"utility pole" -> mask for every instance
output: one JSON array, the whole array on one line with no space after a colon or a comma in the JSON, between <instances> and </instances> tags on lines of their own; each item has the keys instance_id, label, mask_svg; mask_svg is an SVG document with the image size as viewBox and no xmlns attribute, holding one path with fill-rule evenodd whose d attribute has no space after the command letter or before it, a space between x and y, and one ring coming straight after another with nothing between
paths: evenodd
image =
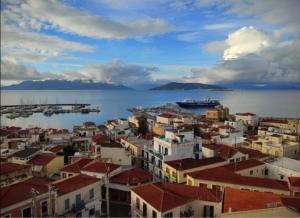
<instances>
[{"instance_id":1,"label":"utility pole","mask_svg":"<svg viewBox=\"0 0 300 218\"><path fill-rule=\"evenodd\" d=\"M105 180L106 184L106 207L107 217L110 217L110 212L109 197L109 168L108 166L105 178L106 182Z\"/></svg>"},{"instance_id":2,"label":"utility pole","mask_svg":"<svg viewBox=\"0 0 300 218\"><path fill-rule=\"evenodd\" d=\"M33 212L32 217L36 217L36 198L39 193L36 189L32 188L31 189L30 193L32 196L32 200L33 208Z\"/></svg>"}]
</instances>

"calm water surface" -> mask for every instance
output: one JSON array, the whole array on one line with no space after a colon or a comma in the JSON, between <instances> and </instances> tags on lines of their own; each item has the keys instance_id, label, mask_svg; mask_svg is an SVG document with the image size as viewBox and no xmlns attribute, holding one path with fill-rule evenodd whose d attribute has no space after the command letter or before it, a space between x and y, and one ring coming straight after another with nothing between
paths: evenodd
<instances>
[{"instance_id":1,"label":"calm water surface","mask_svg":"<svg viewBox=\"0 0 300 218\"><path fill-rule=\"evenodd\" d=\"M12 104L20 104L22 101L24 104L37 103L88 103L95 107L99 106L101 113L79 114L55 114L50 117L46 117L42 114L37 113L27 118L19 118L12 120L6 118L5 115L1 117L1 125L12 125L24 127L30 127L37 126L45 128L53 127L56 128L67 128L72 129L73 125L78 125L85 121L93 121L99 124L105 122L106 120L121 117L127 117L131 114L126 110L131 107L142 106L142 107L157 106L167 103L171 103L188 98L197 99L208 97L219 99L222 104L230 108L230 113L243 112L253 112L263 116L296 117L300 118L300 90L260 91L237 90L231 91L151 91L144 91L128 90L124 91L114 90L73 90L69 91L53 90L45 91L1 91L1 105ZM203 113L203 110L199 110L198 113Z\"/></svg>"}]
</instances>

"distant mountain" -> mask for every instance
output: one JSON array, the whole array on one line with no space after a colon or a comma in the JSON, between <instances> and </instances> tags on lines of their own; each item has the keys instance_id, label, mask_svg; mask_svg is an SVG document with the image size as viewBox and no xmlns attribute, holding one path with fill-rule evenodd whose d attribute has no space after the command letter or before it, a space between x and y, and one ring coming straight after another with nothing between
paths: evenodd
<instances>
[{"instance_id":1,"label":"distant mountain","mask_svg":"<svg viewBox=\"0 0 300 218\"><path fill-rule=\"evenodd\" d=\"M152 90L193 90L202 89L223 90L229 90L226 88L221 86L215 85L206 84L198 83L185 83L171 82L164 85L149 89Z\"/></svg>"},{"instance_id":2,"label":"distant mountain","mask_svg":"<svg viewBox=\"0 0 300 218\"><path fill-rule=\"evenodd\" d=\"M76 81L60 80L47 80L43 81L24 81L20 83L15 85L5 86L1 87L2 90L128 90L131 89L127 87L122 85L117 85L104 83L100 83L88 81L74 80Z\"/></svg>"}]
</instances>

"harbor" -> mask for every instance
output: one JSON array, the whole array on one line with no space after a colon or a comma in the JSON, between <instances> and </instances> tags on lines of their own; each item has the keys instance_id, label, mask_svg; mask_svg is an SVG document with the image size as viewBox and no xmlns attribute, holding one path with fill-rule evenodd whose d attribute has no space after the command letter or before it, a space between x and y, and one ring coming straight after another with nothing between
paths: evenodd
<instances>
[{"instance_id":1,"label":"harbor","mask_svg":"<svg viewBox=\"0 0 300 218\"><path fill-rule=\"evenodd\" d=\"M65 103L67 104L35 104L7 105L1 105L0 110L1 116L7 113L6 118L11 119L19 118L20 117L27 118L29 117L35 113L43 113L45 117L46 116L51 116L55 114L74 113L80 113L84 114L93 113L99 113L100 111L99 107L92 108L90 104L79 104L75 103L73 104Z\"/></svg>"}]
</instances>

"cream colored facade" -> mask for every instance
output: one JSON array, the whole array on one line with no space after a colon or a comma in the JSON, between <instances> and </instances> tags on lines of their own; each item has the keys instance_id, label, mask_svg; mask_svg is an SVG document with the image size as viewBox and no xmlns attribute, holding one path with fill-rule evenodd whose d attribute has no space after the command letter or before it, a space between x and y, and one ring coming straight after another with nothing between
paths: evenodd
<instances>
[{"instance_id":1,"label":"cream colored facade","mask_svg":"<svg viewBox=\"0 0 300 218\"><path fill-rule=\"evenodd\" d=\"M6 174L0 173L0 187L3 186L11 184L13 182L26 179L27 178L32 176L31 167L29 166Z\"/></svg>"},{"instance_id":2,"label":"cream colored facade","mask_svg":"<svg viewBox=\"0 0 300 218\"><path fill-rule=\"evenodd\" d=\"M225 190L223 189L227 187L239 189L243 189L255 191L267 192L271 192L276 194L280 194L289 195L289 190L276 189L272 188L260 187L256 186L252 186L240 184L227 183L216 181L203 180L192 178L191 176L187 175L187 185L195 186L206 185L207 188L213 188L213 186L216 187L220 188L220 190Z\"/></svg>"},{"instance_id":3,"label":"cream colored facade","mask_svg":"<svg viewBox=\"0 0 300 218\"><path fill-rule=\"evenodd\" d=\"M106 158L111 160L111 164L112 163L120 165L129 165L129 167L132 163L132 161L130 153L122 147L118 148L120 147L114 148L116 147L105 147L101 146L101 158Z\"/></svg>"},{"instance_id":4,"label":"cream colored facade","mask_svg":"<svg viewBox=\"0 0 300 218\"><path fill-rule=\"evenodd\" d=\"M288 130L292 133L297 133L297 135L300 135L300 119L284 119L283 122L280 122L272 121L272 119L270 120L263 121L259 124L264 125L269 125L281 128L282 129Z\"/></svg>"},{"instance_id":5,"label":"cream colored facade","mask_svg":"<svg viewBox=\"0 0 300 218\"><path fill-rule=\"evenodd\" d=\"M182 183L186 183L187 179L186 176L189 172L190 173L202 170L216 167L224 165L228 163L229 162L225 161L223 162L217 163L204 166L197 167L185 170L178 170L172 167L166 163L163 163L163 170L165 177L168 177L171 182Z\"/></svg>"},{"instance_id":6,"label":"cream colored facade","mask_svg":"<svg viewBox=\"0 0 300 218\"><path fill-rule=\"evenodd\" d=\"M185 204L175 208L173 208L167 211L163 212L157 210L150 204L138 195L132 191L131 192L131 213L132 217L143 217L143 204L145 203L147 206L147 212L145 217L153 217L152 213L153 213L154 210L157 214L157 217L165 217L166 214L172 213L172 217L182 217L180 212L188 211L190 208L193 212L193 217L203 217L204 215L204 210L206 206L213 206L214 208L214 217L219 217L221 214L222 209L222 205L221 202L219 203L210 202L198 200L191 201ZM137 199L139 199L140 204L139 208L137 208Z\"/></svg>"},{"instance_id":7,"label":"cream colored facade","mask_svg":"<svg viewBox=\"0 0 300 218\"><path fill-rule=\"evenodd\" d=\"M49 163L43 167L42 172L43 176L50 176L55 173L57 172L64 167L64 156L57 156L52 160Z\"/></svg>"},{"instance_id":8,"label":"cream colored facade","mask_svg":"<svg viewBox=\"0 0 300 218\"><path fill-rule=\"evenodd\" d=\"M260 136L258 140L252 142L251 146L253 150L254 149L257 150L265 154L267 154L278 157L287 157L292 158L298 155L300 147L299 146L299 142L284 140L282 135L274 134L273 135L265 136Z\"/></svg>"},{"instance_id":9,"label":"cream colored facade","mask_svg":"<svg viewBox=\"0 0 300 218\"><path fill-rule=\"evenodd\" d=\"M89 210L93 208L100 213L101 209L101 181L98 182L94 183L66 194L59 196L56 195L55 200L55 216L63 215L63 214L67 213L72 209L76 202L76 195L80 194L81 198L81 199L84 203L85 207L82 212L82 217L89 217ZM65 210L65 200L66 200L69 199L70 210ZM94 191L94 197L90 199L89 193L92 188Z\"/></svg>"},{"instance_id":10,"label":"cream colored facade","mask_svg":"<svg viewBox=\"0 0 300 218\"><path fill-rule=\"evenodd\" d=\"M265 170L266 168L264 164L261 165L249 168L243 170L235 171L235 173L236 173L243 176L250 176L254 177L265 178Z\"/></svg>"}]
</instances>

